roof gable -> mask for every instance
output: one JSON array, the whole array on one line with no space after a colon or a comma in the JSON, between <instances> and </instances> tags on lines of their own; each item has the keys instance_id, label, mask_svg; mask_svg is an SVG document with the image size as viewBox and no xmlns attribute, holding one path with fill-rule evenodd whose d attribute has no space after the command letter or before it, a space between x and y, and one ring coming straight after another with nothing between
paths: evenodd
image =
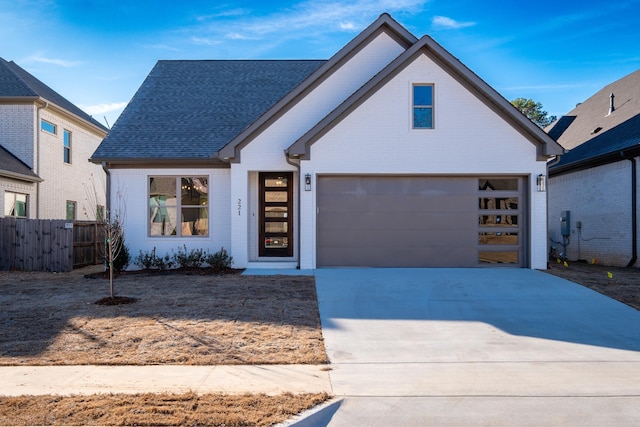
<instances>
[{"instance_id":1,"label":"roof gable","mask_svg":"<svg viewBox=\"0 0 640 427\"><path fill-rule=\"evenodd\" d=\"M218 153L218 157L224 160L240 161L240 150L249 143L263 130L290 109L307 94L330 76L363 49L374 39L383 32L389 35L401 45L407 48L416 42L417 38L386 13L384 13L357 36L341 49L304 81L293 91L275 105L248 128L231 141Z\"/></svg>"},{"instance_id":2,"label":"roof gable","mask_svg":"<svg viewBox=\"0 0 640 427\"><path fill-rule=\"evenodd\" d=\"M174 61L159 61L152 70L92 157L92 161L136 161L188 159L198 159L211 162L214 154L251 124L325 62L314 60L178 60Z\"/></svg>"},{"instance_id":3,"label":"roof gable","mask_svg":"<svg viewBox=\"0 0 640 427\"><path fill-rule=\"evenodd\" d=\"M539 160L545 160L548 156L560 154L564 151L557 143L487 84L437 43L430 36L424 36L403 53L378 74L293 144L289 148L287 152L290 157L308 159L310 155L310 147L333 127L412 62L420 55L425 54L435 62L444 70L518 131L537 147Z\"/></svg>"},{"instance_id":4,"label":"roof gable","mask_svg":"<svg viewBox=\"0 0 640 427\"><path fill-rule=\"evenodd\" d=\"M12 61L8 62L0 57L0 101L2 98L11 99L18 99L23 98L34 101L38 99L42 99L53 104L100 129L105 132L108 130L106 127L45 84L20 67Z\"/></svg>"}]
</instances>

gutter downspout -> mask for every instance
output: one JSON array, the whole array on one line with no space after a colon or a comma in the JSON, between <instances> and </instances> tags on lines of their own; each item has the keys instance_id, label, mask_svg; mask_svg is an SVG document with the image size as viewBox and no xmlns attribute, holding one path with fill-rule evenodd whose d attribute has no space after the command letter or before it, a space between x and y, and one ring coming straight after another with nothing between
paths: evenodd
<instances>
[{"instance_id":1,"label":"gutter downspout","mask_svg":"<svg viewBox=\"0 0 640 427\"><path fill-rule=\"evenodd\" d=\"M40 138L41 132L40 126L41 118L41 110L47 108L49 104L47 101L40 99L39 101L44 104L37 106L37 119L35 128L36 136L36 148L37 152L36 157L36 168L35 172L37 176L41 178L40 174L40 170L41 136ZM40 219L40 180L36 184L36 219Z\"/></svg>"},{"instance_id":2,"label":"gutter downspout","mask_svg":"<svg viewBox=\"0 0 640 427\"><path fill-rule=\"evenodd\" d=\"M105 218L103 219L107 220L110 215L111 210L110 209L111 203L111 199L110 195L111 191L111 176L106 162L103 161L101 164L106 176L106 198L105 202L106 206Z\"/></svg>"},{"instance_id":3,"label":"gutter downspout","mask_svg":"<svg viewBox=\"0 0 640 427\"><path fill-rule=\"evenodd\" d=\"M298 173L298 193L296 203L296 228L298 236L297 240L297 248L296 252L297 258L297 269L300 270L301 256L301 249L300 234L301 236L300 223L301 225L300 215L302 187L300 183L301 177L301 167L300 163L294 163L289 157L287 152L284 153L286 162L296 168Z\"/></svg>"},{"instance_id":4,"label":"gutter downspout","mask_svg":"<svg viewBox=\"0 0 640 427\"><path fill-rule=\"evenodd\" d=\"M637 167L635 157L631 156L632 157L624 157L631 162L632 166L631 173L631 180L632 178L631 187L632 219L632 257L626 267L628 268L633 266L637 260Z\"/></svg>"}]
</instances>

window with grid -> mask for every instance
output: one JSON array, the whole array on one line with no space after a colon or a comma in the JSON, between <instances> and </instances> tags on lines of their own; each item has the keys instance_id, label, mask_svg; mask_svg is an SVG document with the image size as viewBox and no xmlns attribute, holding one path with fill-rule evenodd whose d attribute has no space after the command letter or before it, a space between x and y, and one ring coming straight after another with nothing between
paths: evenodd
<instances>
[{"instance_id":1,"label":"window with grid","mask_svg":"<svg viewBox=\"0 0 640 427\"><path fill-rule=\"evenodd\" d=\"M413 84L413 129L434 129L434 86L431 84Z\"/></svg>"},{"instance_id":2,"label":"window with grid","mask_svg":"<svg viewBox=\"0 0 640 427\"><path fill-rule=\"evenodd\" d=\"M149 180L149 236L154 237L175 236L179 237L198 236L208 236L209 232L208 218L209 214L208 191L208 176L151 176Z\"/></svg>"},{"instance_id":3,"label":"window with grid","mask_svg":"<svg viewBox=\"0 0 640 427\"><path fill-rule=\"evenodd\" d=\"M71 132L65 129L64 132L64 163L71 164Z\"/></svg>"}]
</instances>

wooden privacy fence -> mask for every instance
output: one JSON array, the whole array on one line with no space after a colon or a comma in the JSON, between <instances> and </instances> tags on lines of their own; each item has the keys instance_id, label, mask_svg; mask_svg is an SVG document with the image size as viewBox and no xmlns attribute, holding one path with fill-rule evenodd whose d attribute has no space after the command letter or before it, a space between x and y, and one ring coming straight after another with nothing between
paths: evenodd
<instances>
[{"instance_id":1,"label":"wooden privacy fence","mask_svg":"<svg viewBox=\"0 0 640 427\"><path fill-rule=\"evenodd\" d=\"M0 270L43 271L67 272L76 267L100 263L102 250L102 227L94 222L89 222L58 220L38 220L7 217L0 219Z\"/></svg>"},{"instance_id":2,"label":"wooden privacy fence","mask_svg":"<svg viewBox=\"0 0 640 427\"><path fill-rule=\"evenodd\" d=\"M103 262L105 250L105 229L103 224L91 221L75 221L73 231L73 268L85 266L99 264Z\"/></svg>"}]
</instances>

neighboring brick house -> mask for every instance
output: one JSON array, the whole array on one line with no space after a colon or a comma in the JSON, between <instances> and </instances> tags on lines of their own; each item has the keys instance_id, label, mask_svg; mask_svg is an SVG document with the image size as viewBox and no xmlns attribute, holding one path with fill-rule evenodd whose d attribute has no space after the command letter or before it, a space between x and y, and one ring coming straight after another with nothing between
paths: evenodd
<instances>
[{"instance_id":1,"label":"neighboring brick house","mask_svg":"<svg viewBox=\"0 0 640 427\"><path fill-rule=\"evenodd\" d=\"M91 164L88 159L108 132L107 128L13 62L0 58L0 216L12 216L43 219L65 219L92 220L103 211L105 204L105 174L100 165Z\"/></svg>"},{"instance_id":2,"label":"neighboring brick house","mask_svg":"<svg viewBox=\"0 0 640 427\"><path fill-rule=\"evenodd\" d=\"M417 38L385 13L327 61L159 61L91 159L108 167L111 188L123 188L127 210L125 232L131 254L153 250L162 255L178 248L217 250L225 246L238 267L283 267L309 269L328 266L435 267L512 266L530 268L546 268L546 194L537 188L538 176L546 174L546 160L563 151L559 145L470 70L428 36ZM111 192L111 204L121 197Z\"/></svg>"},{"instance_id":3,"label":"neighboring brick house","mask_svg":"<svg viewBox=\"0 0 640 427\"><path fill-rule=\"evenodd\" d=\"M556 163L550 165L548 189L549 201L549 239L557 254L562 254L570 260L582 260L616 266L640 266L637 261L638 241L638 177L637 170L640 154L640 70L606 86L548 128L548 133L569 151ZM560 218L565 211L569 213L563 235Z\"/></svg>"}]
</instances>

